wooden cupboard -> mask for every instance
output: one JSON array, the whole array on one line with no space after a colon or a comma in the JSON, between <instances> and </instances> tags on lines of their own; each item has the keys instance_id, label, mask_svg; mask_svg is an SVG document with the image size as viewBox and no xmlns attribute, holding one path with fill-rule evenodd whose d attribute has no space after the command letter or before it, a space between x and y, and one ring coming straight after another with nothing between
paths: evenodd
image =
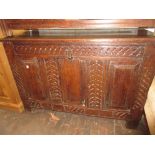
<instances>
[{"instance_id":1,"label":"wooden cupboard","mask_svg":"<svg viewBox=\"0 0 155 155\"><path fill-rule=\"evenodd\" d=\"M149 86L154 74L154 67L151 66L155 63L154 46L147 46L143 43L135 44L136 40L123 43L117 39L115 44L114 38L112 43L107 43L102 39L102 43L98 43L98 40L92 43L90 40L85 41L81 39L77 42L73 40L57 40L48 38L47 40L42 39L28 38L9 38L4 41L4 45L14 74L19 91L26 108L30 109L35 108L43 108L89 115L113 118L130 120L135 119L135 122L139 120L143 110L143 107Z\"/></svg>"},{"instance_id":2,"label":"wooden cupboard","mask_svg":"<svg viewBox=\"0 0 155 155\"><path fill-rule=\"evenodd\" d=\"M59 33L58 35L52 34L44 36L38 35L39 31L38 29L37 36L33 35L33 29L30 35L16 37L14 36L3 39L3 42L18 89L23 102L26 109L32 109L41 108L87 115L127 120L127 126L130 127L136 126L141 118L148 90L150 86L155 73L155 37L139 34L129 35L121 33L112 35L105 35L102 31L98 33L96 30L94 35L92 28L84 34L71 34L70 36ZM85 24L87 28L95 25L95 21L76 21L71 25L72 21L64 22L46 20L41 22L39 26L47 27L55 25L57 26L64 23L63 28L75 26L76 25L84 27ZM18 21L7 20L8 27L15 29L21 26L22 28L30 25L22 25L21 20L18 25ZM27 22L30 23L31 29L36 27L37 25L30 20ZM95 29L100 24L97 22ZM144 26L147 22L145 20L143 24Z\"/></svg>"}]
</instances>

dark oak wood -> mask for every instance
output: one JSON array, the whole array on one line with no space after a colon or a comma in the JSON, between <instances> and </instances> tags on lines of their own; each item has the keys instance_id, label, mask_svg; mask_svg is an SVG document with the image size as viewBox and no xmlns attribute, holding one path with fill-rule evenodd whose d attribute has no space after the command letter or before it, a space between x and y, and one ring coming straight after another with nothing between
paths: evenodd
<instances>
[{"instance_id":1,"label":"dark oak wood","mask_svg":"<svg viewBox=\"0 0 155 155\"><path fill-rule=\"evenodd\" d=\"M113 28L128 27L155 27L155 20L153 19L126 19L100 20L95 20L91 19L87 20L83 19L84 20L77 20L71 19L73 20L52 19L26 19L28 20L22 19L7 19L5 20L7 25L10 29L29 29L48 28L105 28L109 27Z\"/></svg>"},{"instance_id":2,"label":"dark oak wood","mask_svg":"<svg viewBox=\"0 0 155 155\"><path fill-rule=\"evenodd\" d=\"M40 108L88 115L120 119L124 119L128 121L128 126L133 126L134 122L138 123L141 118L148 90L155 74L155 37L149 37L142 35L144 36L104 36L96 37L90 36L76 37L12 37L4 39L4 45L20 94L23 101L27 109ZM45 24L49 23L51 27L55 27L54 22L58 22L63 28L63 24L65 21L65 27L70 26L75 23L71 20L67 21L63 20L44 20L46 21L44 26L49 27ZM34 22L32 20L22 20L20 25L13 25L13 23L18 23L19 21L11 20L7 20L9 28L24 28L23 22L24 23ZM83 21L75 20L77 25L83 23L87 28L89 21L92 25L96 25L96 22L100 23L102 21L85 20ZM151 25L150 22L154 25L154 20L144 20L143 26ZM128 25L133 24L137 24L138 20L133 21L129 20ZM31 26L29 28L38 28L37 21L36 22L35 27ZM113 23L118 24L118 20L114 20ZM142 27L142 22L140 19L139 23ZM124 23L125 19L119 22ZM42 28L41 25L38 26Z\"/></svg>"}]
</instances>

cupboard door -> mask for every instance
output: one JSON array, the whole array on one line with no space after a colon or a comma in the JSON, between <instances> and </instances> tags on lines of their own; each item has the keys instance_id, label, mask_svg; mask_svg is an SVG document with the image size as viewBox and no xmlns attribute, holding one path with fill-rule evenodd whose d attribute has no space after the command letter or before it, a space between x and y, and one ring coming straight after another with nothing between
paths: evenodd
<instances>
[{"instance_id":1,"label":"cupboard door","mask_svg":"<svg viewBox=\"0 0 155 155\"><path fill-rule=\"evenodd\" d=\"M44 91L43 81L41 79L41 73L39 64L37 59L35 58L31 59L25 60L21 60L23 70L24 82L27 93L28 91L28 96L31 98L40 100L44 100L46 97Z\"/></svg>"},{"instance_id":2,"label":"cupboard door","mask_svg":"<svg viewBox=\"0 0 155 155\"><path fill-rule=\"evenodd\" d=\"M130 108L134 102L135 92L136 87L137 87L139 76L140 67L141 61L139 60L133 60L131 59L126 61L124 60L111 60L109 64L108 71L108 91L107 102L107 106L108 108L121 109L130 109Z\"/></svg>"},{"instance_id":3,"label":"cupboard door","mask_svg":"<svg viewBox=\"0 0 155 155\"><path fill-rule=\"evenodd\" d=\"M12 65L14 76L16 80L17 85L21 96L27 108L44 108L49 107L50 109L50 98L47 80L46 75L46 71L45 60L41 58L32 57L28 58L24 58L16 55L15 57L14 55L14 60Z\"/></svg>"}]
</instances>

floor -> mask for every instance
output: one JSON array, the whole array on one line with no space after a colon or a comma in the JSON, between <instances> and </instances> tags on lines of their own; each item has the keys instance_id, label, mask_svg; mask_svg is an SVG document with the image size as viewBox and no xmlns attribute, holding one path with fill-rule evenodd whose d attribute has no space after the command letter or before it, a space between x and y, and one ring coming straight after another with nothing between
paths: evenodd
<instances>
[{"instance_id":1,"label":"floor","mask_svg":"<svg viewBox=\"0 0 155 155\"><path fill-rule=\"evenodd\" d=\"M126 129L125 125L125 121L119 120L109 119L94 117L79 115L61 112L57 112L41 110L37 110L30 112L27 111L22 113L18 113L5 110L0 110L0 134L3 135L144 135L149 134L147 127L146 127L144 119L141 120L139 126L135 129Z\"/></svg>"}]
</instances>

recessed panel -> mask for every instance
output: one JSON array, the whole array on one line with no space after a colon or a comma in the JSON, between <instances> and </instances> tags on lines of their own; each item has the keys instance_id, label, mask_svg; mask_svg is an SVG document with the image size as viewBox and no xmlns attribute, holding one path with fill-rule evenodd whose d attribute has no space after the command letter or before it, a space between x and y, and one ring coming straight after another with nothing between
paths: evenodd
<instances>
[{"instance_id":1,"label":"recessed panel","mask_svg":"<svg viewBox=\"0 0 155 155\"><path fill-rule=\"evenodd\" d=\"M139 62L133 61L131 60L127 62L125 61L119 61L115 60L117 61L110 61L109 68L109 88L108 103L108 107L113 108L120 108L127 109L131 106L132 102L132 100L134 97L134 91L135 91L138 80L139 64L140 66Z\"/></svg>"}]
</instances>

